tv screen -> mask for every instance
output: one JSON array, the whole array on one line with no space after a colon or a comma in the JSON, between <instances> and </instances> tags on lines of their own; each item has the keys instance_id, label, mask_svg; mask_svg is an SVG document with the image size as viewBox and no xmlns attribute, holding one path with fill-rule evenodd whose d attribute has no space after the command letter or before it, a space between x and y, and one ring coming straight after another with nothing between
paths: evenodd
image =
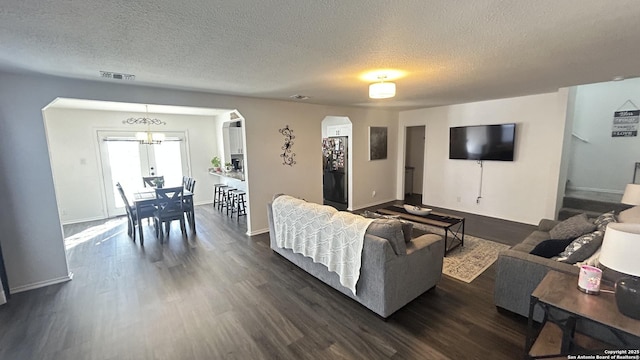
<instances>
[{"instance_id":1,"label":"tv screen","mask_svg":"<svg viewBox=\"0 0 640 360\"><path fill-rule=\"evenodd\" d=\"M450 127L450 135L449 158L454 159L485 160L513 161L514 157L515 123L508 124L486 125L457 127Z\"/></svg>"}]
</instances>

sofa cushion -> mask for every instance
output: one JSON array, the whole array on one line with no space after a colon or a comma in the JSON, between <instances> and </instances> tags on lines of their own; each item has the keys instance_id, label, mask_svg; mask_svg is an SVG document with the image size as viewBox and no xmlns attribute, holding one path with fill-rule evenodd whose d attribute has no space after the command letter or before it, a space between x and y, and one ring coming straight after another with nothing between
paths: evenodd
<instances>
[{"instance_id":1,"label":"sofa cushion","mask_svg":"<svg viewBox=\"0 0 640 360\"><path fill-rule=\"evenodd\" d=\"M613 222L613 223L617 222L616 218L614 214L614 211L610 211L601 215L597 218L595 219L594 224L599 231L605 231L608 224Z\"/></svg>"},{"instance_id":2,"label":"sofa cushion","mask_svg":"<svg viewBox=\"0 0 640 360\"><path fill-rule=\"evenodd\" d=\"M586 214L579 214L563 221L554 227L549 232L550 237L553 239L559 239L576 238L584 234L592 232L596 229L596 225L595 225L589 221Z\"/></svg>"},{"instance_id":3,"label":"sofa cushion","mask_svg":"<svg viewBox=\"0 0 640 360\"><path fill-rule=\"evenodd\" d=\"M554 227L560 223L560 221L548 219L541 219L538 225L538 230L541 231L548 232Z\"/></svg>"},{"instance_id":4,"label":"sofa cushion","mask_svg":"<svg viewBox=\"0 0 640 360\"><path fill-rule=\"evenodd\" d=\"M409 243L412 239L413 223L400 219L399 216L387 215L380 214L378 213L365 210L361 215L367 218L384 219L395 219L401 222L403 235L405 243Z\"/></svg>"},{"instance_id":5,"label":"sofa cushion","mask_svg":"<svg viewBox=\"0 0 640 360\"><path fill-rule=\"evenodd\" d=\"M561 253L574 239L571 238L567 239L551 239L540 242L529 254L540 256L546 258L551 258Z\"/></svg>"},{"instance_id":6,"label":"sofa cushion","mask_svg":"<svg viewBox=\"0 0 640 360\"><path fill-rule=\"evenodd\" d=\"M604 235L604 232L599 230L588 234L585 234L572 241L563 252L559 254L559 258L556 260L571 264L573 264L585 260L595 253L600 247L602 243Z\"/></svg>"},{"instance_id":7,"label":"sofa cushion","mask_svg":"<svg viewBox=\"0 0 640 360\"><path fill-rule=\"evenodd\" d=\"M368 234L374 235L387 240L390 244L392 248L397 255L406 255L406 245L400 221L392 219L375 219L369 226L366 232Z\"/></svg>"}]
</instances>

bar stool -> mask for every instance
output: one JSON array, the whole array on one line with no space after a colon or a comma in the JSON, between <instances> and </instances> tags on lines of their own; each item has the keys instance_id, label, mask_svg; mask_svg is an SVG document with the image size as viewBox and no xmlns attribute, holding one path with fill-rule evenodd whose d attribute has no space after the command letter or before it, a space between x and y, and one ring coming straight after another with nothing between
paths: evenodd
<instances>
[{"instance_id":1,"label":"bar stool","mask_svg":"<svg viewBox=\"0 0 640 360\"><path fill-rule=\"evenodd\" d=\"M222 188L228 187L228 185L220 183L218 184L214 184L214 200L213 205L214 209L220 209L222 198Z\"/></svg>"},{"instance_id":2,"label":"bar stool","mask_svg":"<svg viewBox=\"0 0 640 360\"><path fill-rule=\"evenodd\" d=\"M236 190L232 192L233 196L233 207L231 213L231 217L233 217L233 213L236 212L237 214L237 221L239 222L240 215L241 216L246 216L246 201L245 197L246 193L240 190Z\"/></svg>"},{"instance_id":3,"label":"bar stool","mask_svg":"<svg viewBox=\"0 0 640 360\"><path fill-rule=\"evenodd\" d=\"M226 213L228 217L229 216L229 212L233 205L232 202L232 192L237 189L236 188L228 187L229 186L221 188L222 194L222 199L220 205L220 209L221 211L225 209L226 209Z\"/></svg>"}]
</instances>

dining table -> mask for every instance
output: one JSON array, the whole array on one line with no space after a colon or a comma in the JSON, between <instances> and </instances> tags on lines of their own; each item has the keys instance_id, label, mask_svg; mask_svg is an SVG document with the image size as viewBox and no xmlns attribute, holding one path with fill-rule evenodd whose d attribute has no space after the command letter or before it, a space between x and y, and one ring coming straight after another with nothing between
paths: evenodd
<instances>
[{"instance_id":1,"label":"dining table","mask_svg":"<svg viewBox=\"0 0 640 360\"><path fill-rule=\"evenodd\" d=\"M146 188L141 188L133 192L133 202L135 206L136 212L136 216L138 220L139 234L141 241L143 241L143 233L141 225L141 219L137 210L145 206L154 206L156 202L156 188L152 187L148 187ZM188 218L190 222L188 222L192 232L195 232L195 217L194 208L192 205ZM183 200L189 201L193 204L193 193L185 188L183 191Z\"/></svg>"}]
</instances>

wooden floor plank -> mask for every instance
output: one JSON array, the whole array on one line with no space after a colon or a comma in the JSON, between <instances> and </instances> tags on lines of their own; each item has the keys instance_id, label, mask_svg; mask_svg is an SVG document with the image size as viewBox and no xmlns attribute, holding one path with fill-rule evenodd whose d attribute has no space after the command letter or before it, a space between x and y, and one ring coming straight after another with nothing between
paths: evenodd
<instances>
[{"instance_id":1,"label":"wooden floor plank","mask_svg":"<svg viewBox=\"0 0 640 360\"><path fill-rule=\"evenodd\" d=\"M337 359L514 359L522 356L527 321L520 317L497 313L492 299L495 270L492 266L469 285L444 276L436 288L422 295L385 321L356 302L314 278L269 249L269 234L247 237L245 217L238 222L207 206L196 206L198 232L183 239L176 222L164 244L157 241L150 226L145 229L145 247L133 242L126 234L126 223L111 223L112 228L83 238L84 230L79 224L71 233L78 241L68 251L69 266L75 276L73 281L13 295L9 303L0 307L0 359Z\"/></svg>"}]
</instances>

